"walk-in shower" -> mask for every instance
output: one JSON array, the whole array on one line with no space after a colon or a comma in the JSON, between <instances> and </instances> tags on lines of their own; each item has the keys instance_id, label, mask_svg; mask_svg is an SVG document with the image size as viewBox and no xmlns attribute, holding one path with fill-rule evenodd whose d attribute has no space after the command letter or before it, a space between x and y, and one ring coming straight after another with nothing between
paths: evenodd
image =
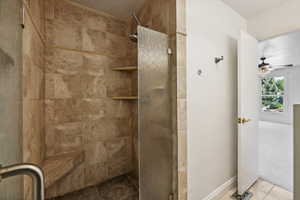
<instances>
[{"instance_id":1,"label":"walk-in shower","mask_svg":"<svg viewBox=\"0 0 300 200\"><path fill-rule=\"evenodd\" d=\"M147 0L132 13L132 8L122 12L116 8L111 1L105 0L94 1L90 0L84 1L77 0L25 1L23 5L17 0L1 3L0 14L16 13L23 8L23 21L18 17L11 15L7 21L0 19L0 73L0 111L0 148L0 163L5 166L20 163L33 163L43 170L46 199L87 199L92 198L112 200L128 199L133 200L161 200L172 199L176 195L177 165L174 153L176 147L174 126L172 115L177 115L172 111L171 56L168 52L170 45L169 23L165 17L151 11L167 10L169 4L162 6L159 2ZM16 179L3 179L0 183L0 199L17 199L32 200L31 195L34 188L30 179L20 177ZM101 10L102 5L112 8ZM90 6L95 3L99 6Z\"/></svg>"}]
</instances>

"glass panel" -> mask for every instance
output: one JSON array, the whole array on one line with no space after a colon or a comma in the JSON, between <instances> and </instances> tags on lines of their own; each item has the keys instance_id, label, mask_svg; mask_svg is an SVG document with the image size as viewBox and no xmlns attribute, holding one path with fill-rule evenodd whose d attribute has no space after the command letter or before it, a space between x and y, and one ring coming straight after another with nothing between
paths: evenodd
<instances>
[{"instance_id":1,"label":"glass panel","mask_svg":"<svg viewBox=\"0 0 300 200\"><path fill-rule=\"evenodd\" d=\"M167 52L168 46L168 36L164 34L142 27L138 27L138 65L139 69L138 73L139 79L139 145L140 171L140 200L166 200L172 190L172 171L173 167L172 158L172 139L171 122L170 83L169 85L170 78L168 56Z\"/></svg>"},{"instance_id":2,"label":"glass panel","mask_svg":"<svg viewBox=\"0 0 300 200\"><path fill-rule=\"evenodd\" d=\"M21 18L19 14L21 10L21 0L0 0L0 164L5 166L8 165L22 162L21 149L21 121L21 71L22 67L21 62L21 43L22 39ZM0 199L8 199L10 200L23 199L22 194L22 181L21 177L4 179L0 184Z\"/></svg>"},{"instance_id":3,"label":"glass panel","mask_svg":"<svg viewBox=\"0 0 300 200\"><path fill-rule=\"evenodd\" d=\"M262 79L262 110L268 112L284 112L284 104L285 84L285 78L283 77L268 77Z\"/></svg>"}]
</instances>

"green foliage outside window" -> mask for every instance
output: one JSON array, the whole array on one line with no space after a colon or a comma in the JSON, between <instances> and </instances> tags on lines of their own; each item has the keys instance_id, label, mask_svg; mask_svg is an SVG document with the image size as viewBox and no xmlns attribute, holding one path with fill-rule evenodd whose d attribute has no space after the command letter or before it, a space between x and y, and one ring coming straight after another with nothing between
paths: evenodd
<instances>
[{"instance_id":1,"label":"green foliage outside window","mask_svg":"<svg viewBox=\"0 0 300 200\"><path fill-rule=\"evenodd\" d=\"M262 79L262 109L263 111L272 112L283 112L284 110L284 95L285 85L285 81L284 77L268 77Z\"/></svg>"}]
</instances>

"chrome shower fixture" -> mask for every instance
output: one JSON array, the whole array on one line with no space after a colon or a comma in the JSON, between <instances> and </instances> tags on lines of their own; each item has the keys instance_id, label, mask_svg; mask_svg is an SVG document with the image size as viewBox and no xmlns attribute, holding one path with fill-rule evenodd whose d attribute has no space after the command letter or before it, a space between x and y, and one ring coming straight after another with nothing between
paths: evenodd
<instances>
[{"instance_id":1,"label":"chrome shower fixture","mask_svg":"<svg viewBox=\"0 0 300 200\"><path fill-rule=\"evenodd\" d=\"M129 35L129 39L133 42L138 42L138 34L136 33L131 34ZM141 26L142 25L139 19L134 11L133 10L132 16L138 26Z\"/></svg>"},{"instance_id":2,"label":"chrome shower fixture","mask_svg":"<svg viewBox=\"0 0 300 200\"><path fill-rule=\"evenodd\" d=\"M224 60L224 56L220 56L222 57L215 57L215 63L217 64L222 61Z\"/></svg>"},{"instance_id":3,"label":"chrome shower fixture","mask_svg":"<svg viewBox=\"0 0 300 200\"><path fill-rule=\"evenodd\" d=\"M140 21L135 12L134 11L132 15L136 23L136 24L141 26L142 25Z\"/></svg>"},{"instance_id":4,"label":"chrome shower fixture","mask_svg":"<svg viewBox=\"0 0 300 200\"><path fill-rule=\"evenodd\" d=\"M129 35L129 39L133 42L137 42L138 41L138 37L137 33L133 33L135 34L131 34Z\"/></svg>"}]
</instances>

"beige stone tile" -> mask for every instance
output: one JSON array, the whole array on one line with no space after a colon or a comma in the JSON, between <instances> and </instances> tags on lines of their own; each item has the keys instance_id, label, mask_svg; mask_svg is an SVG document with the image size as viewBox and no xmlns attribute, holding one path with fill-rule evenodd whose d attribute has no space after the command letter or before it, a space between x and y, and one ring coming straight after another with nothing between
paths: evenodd
<instances>
[{"instance_id":1,"label":"beige stone tile","mask_svg":"<svg viewBox=\"0 0 300 200\"><path fill-rule=\"evenodd\" d=\"M253 197L251 197L255 200L264 200L265 198L268 194L269 193L266 193L261 190L253 188L251 188L250 191L251 192L253 193Z\"/></svg>"},{"instance_id":2,"label":"beige stone tile","mask_svg":"<svg viewBox=\"0 0 300 200\"><path fill-rule=\"evenodd\" d=\"M179 199L182 200L187 200L187 171L180 171L178 177L178 181L179 189L178 187Z\"/></svg>"},{"instance_id":3,"label":"beige stone tile","mask_svg":"<svg viewBox=\"0 0 300 200\"><path fill-rule=\"evenodd\" d=\"M128 25L123 21L119 21L111 18L107 18L107 24L106 31L113 34L125 37L126 39L127 35L127 27Z\"/></svg>"},{"instance_id":4,"label":"beige stone tile","mask_svg":"<svg viewBox=\"0 0 300 200\"><path fill-rule=\"evenodd\" d=\"M237 190L237 189L238 188L234 187L232 188L227 192L226 192L224 196L219 199L222 200L232 200L232 198L231 198L233 194L235 194Z\"/></svg>"},{"instance_id":5,"label":"beige stone tile","mask_svg":"<svg viewBox=\"0 0 300 200\"><path fill-rule=\"evenodd\" d=\"M105 141L105 146L108 153L108 172L110 177L113 177L121 175L127 173L132 170L132 139L129 137L125 137L121 138L117 138L112 140Z\"/></svg>"},{"instance_id":6,"label":"beige stone tile","mask_svg":"<svg viewBox=\"0 0 300 200\"><path fill-rule=\"evenodd\" d=\"M130 102L122 101L115 101L110 99L106 101L105 112L105 116L111 118L123 118L127 119L131 118L131 104Z\"/></svg>"},{"instance_id":7,"label":"beige stone tile","mask_svg":"<svg viewBox=\"0 0 300 200\"><path fill-rule=\"evenodd\" d=\"M24 100L23 103L23 161L25 162L29 162L37 164L41 164L43 160L44 152L41 152L42 147L43 143L42 141L43 129L43 104L42 100Z\"/></svg>"},{"instance_id":8,"label":"beige stone tile","mask_svg":"<svg viewBox=\"0 0 300 200\"><path fill-rule=\"evenodd\" d=\"M33 64L31 59L27 56L23 56L23 98L28 99L33 99L37 100L39 99L43 99L44 95L44 74L42 70L38 67Z\"/></svg>"},{"instance_id":9,"label":"beige stone tile","mask_svg":"<svg viewBox=\"0 0 300 200\"><path fill-rule=\"evenodd\" d=\"M188 131L187 130L187 104L186 99L178 99L177 102L178 103L177 106L178 106L177 108L178 130L184 132Z\"/></svg>"},{"instance_id":10,"label":"beige stone tile","mask_svg":"<svg viewBox=\"0 0 300 200\"><path fill-rule=\"evenodd\" d=\"M186 0L176 0L177 7L176 5L177 10L176 14L177 20L177 32L186 34Z\"/></svg>"},{"instance_id":11,"label":"beige stone tile","mask_svg":"<svg viewBox=\"0 0 300 200\"><path fill-rule=\"evenodd\" d=\"M43 68L44 60L44 48L43 43L38 33L33 25L27 12L25 12L24 19L24 23L26 24L26 28L24 29L23 36L23 51L26 56L31 59L32 63L42 69Z\"/></svg>"},{"instance_id":12,"label":"beige stone tile","mask_svg":"<svg viewBox=\"0 0 300 200\"><path fill-rule=\"evenodd\" d=\"M267 194L268 193L269 193L274 186L273 184L266 181L262 179L258 179L254 186L250 189L253 191L259 191Z\"/></svg>"},{"instance_id":13,"label":"beige stone tile","mask_svg":"<svg viewBox=\"0 0 300 200\"><path fill-rule=\"evenodd\" d=\"M84 131L82 123L76 122L72 123L64 123L57 125L47 125L46 128L46 138L47 156L52 156L64 154L64 153L77 152L83 149L84 139Z\"/></svg>"},{"instance_id":14,"label":"beige stone tile","mask_svg":"<svg viewBox=\"0 0 300 200\"><path fill-rule=\"evenodd\" d=\"M274 186L270 193L269 193L265 199L266 200L292 200L293 198L293 194L290 192L284 189L277 186Z\"/></svg>"},{"instance_id":15,"label":"beige stone tile","mask_svg":"<svg viewBox=\"0 0 300 200\"><path fill-rule=\"evenodd\" d=\"M26 8L27 6L29 13L30 11L31 18L33 21L33 22L40 33L40 34L44 35L45 31L45 24L44 5L45 1L43 0L22 0L25 2Z\"/></svg>"},{"instance_id":16,"label":"beige stone tile","mask_svg":"<svg viewBox=\"0 0 300 200\"><path fill-rule=\"evenodd\" d=\"M86 144L85 145L84 150L85 148L86 160L86 165L93 165L97 164L106 165L108 161L108 151L106 147L104 142L98 141L96 142L90 142Z\"/></svg>"},{"instance_id":17,"label":"beige stone tile","mask_svg":"<svg viewBox=\"0 0 300 200\"><path fill-rule=\"evenodd\" d=\"M104 117L108 117L106 116L107 112L107 102L103 99L84 99L80 100L80 105L79 109L80 115L82 120L87 121L92 120L96 120L103 119Z\"/></svg>"},{"instance_id":18,"label":"beige stone tile","mask_svg":"<svg viewBox=\"0 0 300 200\"><path fill-rule=\"evenodd\" d=\"M80 25L74 24L72 24L66 21L61 21L55 20L54 22L53 20L52 30L46 34L52 34L47 37L51 39L50 42L49 40L51 46L61 47L65 48L82 50L82 46L83 38Z\"/></svg>"},{"instance_id":19,"label":"beige stone tile","mask_svg":"<svg viewBox=\"0 0 300 200\"><path fill-rule=\"evenodd\" d=\"M84 187L84 166L83 164L79 166L70 174L57 183L57 195L61 195L74 191L81 189Z\"/></svg>"},{"instance_id":20,"label":"beige stone tile","mask_svg":"<svg viewBox=\"0 0 300 200\"><path fill-rule=\"evenodd\" d=\"M85 75L81 75L80 78L80 84L74 84L74 89L77 88L79 88L79 97L81 96L84 98L103 98L108 96L107 93L107 88L104 83L105 83L105 81L102 76Z\"/></svg>"},{"instance_id":21,"label":"beige stone tile","mask_svg":"<svg viewBox=\"0 0 300 200\"><path fill-rule=\"evenodd\" d=\"M87 126L86 130L87 136L86 140L88 141L86 142L99 141L104 141L115 138L119 137L130 136L132 135L132 120L130 119L119 119L109 118L105 118L103 119L90 121L86 122Z\"/></svg>"},{"instance_id":22,"label":"beige stone tile","mask_svg":"<svg viewBox=\"0 0 300 200\"><path fill-rule=\"evenodd\" d=\"M100 163L101 164L87 165L84 170L85 186L90 186L95 185L102 182L106 181L109 177L108 174L108 170L107 166Z\"/></svg>"},{"instance_id":23,"label":"beige stone tile","mask_svg":"<svg viewBox=\"0 0 300 200\"><path fill-rule=\"evenodd\" d=\"M101 31L106 31L108 29L108 25L107 25L110 19L108 17L91 12L87 11L85 11L85 17L83 19L84 23L83 24L84 27L88 29L93 29Z\"/></svg>"},{"instance_id":24,"label":"beige stone tile","mask_svg":"<svg viewBox=\"0 0 300 200\"><path fill-rule=\"evenodd\" d=\"M46 123L59 123L76 122L80 121L82 118L84 113L80 112L86 107L82 100L72 99L57 99L55 100L47 100L46 103L46 111L45 115L47 120Z\"/></svg>"},{"instance_id":25,"label":"beige stone tile","mask_svg":"<svg viewBox=\"0 0 300 200\"><path fill-rule=\"evenodd\" d=\"M83 50L88 51L96 52L101 54L113 56L118 57L125 57L127 52L128 43L130 42L128 38L129 37L122 37L106 32L93 29L82 28L83 44Z\"/></svg>"},{"instance_id":26,"label":"beige stone tile","mask_svg":"<svg viewBox=\"0 0 300 200\"><path fill-rule=\"evenodd\" d=\"M54 14L55 16L54 12L55 0L48 0L46 1L45 2L45 20L53 20L54 18Z\"/></svg>"},{"instance_id":27,"label":"beige stone tile","mask_svg":"<svg viewBox=\"0 0 300 200\"><path fill-rule=\"evenodd\" d=\"M84 23L85 16L86 14L86 10L79 7L71 3L70 1L66 0L55 0L54 3L54 15L55 19L61 21L65 21L65 23L67 23L71 25L81 25L81 27Z\"/></svg>"},{"instance_id":28,"label":"beige stone tile","mask_svg":"<svg viewBox=\"0 0 300 200\"><path fill-rule=\"evenodd\" d=\"M83 54L79 52L66 50L55 48L51 48L46 50L45 62L46 72L49 73L57 73L65 75L74 75L79 74L82 70L84 66L84 61ZM101 66L102 62L99 62L100 67Z\"/></svg>"},{"instance_id":29,"label":"beige stone tile","mask_svg":"<svg viewBox=\"0 0 300 200\"><path fill-rule=\"evenodd\" d=\"M107 56L96 55L90 54L84 54L83 61L83 67L81 71L81 73L90 75L103 77L103 79L105 75L106 77L106 73L111 72L111 68L110 70L108 66L111 66L114 60L114 59L111 58Z\"/></svg>"},{"instance_id":30,"label":"beige stone tile","mask_svg":"<svg viewBox=\"0 0 300 200\"><path fill-rule=\"evenodd\" d=\"M178 137L178 168L180 174L180 171L187 171L187 135L179 132Z\"/></svg>"},{"instance_id":31,"label":"beige stone tile","mask_svg":"<svg viewBox=\"0 0 300 200\"><path fill-rule=\"evenodd\" d=\"M187 37L181 34L176 34L177 50L177 65L182 67L186 68L187 62L187 56L186 58L187 50Z\"/></svg>"},{"instance_id":32,"label":"beige stone tile","mask_svg":"<svg viewBox=\"0 0 300 200\"><path fill-rule=\"evenodd\" d=\"M46 76L46 98L55 99L80 98L82 95L83 88L81 88L81 76L79 75L65 75L53 73L47 73Z\"/></svg>"}]
</instances>

